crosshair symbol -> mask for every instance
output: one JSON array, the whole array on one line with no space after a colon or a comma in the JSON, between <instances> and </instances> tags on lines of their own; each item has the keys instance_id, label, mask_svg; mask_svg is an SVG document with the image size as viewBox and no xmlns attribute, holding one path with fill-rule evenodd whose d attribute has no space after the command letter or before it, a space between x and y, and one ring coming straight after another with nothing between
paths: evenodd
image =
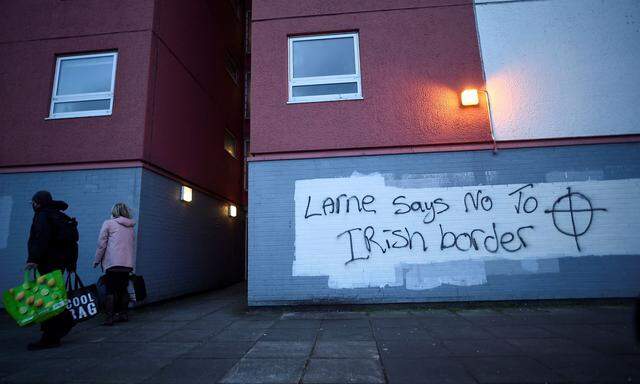
<instances>
[{"instance_id":1,"label":"crosshair symbol","mask_svg":"<svg viewBox=\"0 0 640 384\"><path fill-rule=\"evenodd\" d=\"M567 188L568 193L560 197L555 201L551 210L545 210L544 213L551 213L554 225L559 232L563 234L574 238L578 251L582 251L581 250L578 238L586 234L592 225L593 217L595 211L608 211L604 208L593 208L590 200L584 194L577 192L572 192L570 187ZM569 227L558 218L561 217L567 217L566 213L570 217L571 227Z\"/></svg>"}]
</instances>

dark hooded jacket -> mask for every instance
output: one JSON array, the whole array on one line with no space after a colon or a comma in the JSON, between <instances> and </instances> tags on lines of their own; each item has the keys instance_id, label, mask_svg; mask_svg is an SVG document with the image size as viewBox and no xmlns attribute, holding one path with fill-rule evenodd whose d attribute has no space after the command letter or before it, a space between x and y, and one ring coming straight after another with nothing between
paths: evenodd
<instances>
[{"instance_id":1,"label":"dark hooded jacket","mask_svg":"<svg viewBox=\"0 0 640 384\"><path fill-rule=\"evenodd\" d=\"M41 274L48 273L56 269L65 270L66 256L68 252L68 245L56 240L56 221L61 219L64 214L61 212L68 208L68 204L62 201L52 200L51 194L45 191L40 191L33 196L33 201L37 202L40 206L35 210L30 232L28 243L28 258L27 262L38 264L38 269Z\"/></svg>"}]
</instances>

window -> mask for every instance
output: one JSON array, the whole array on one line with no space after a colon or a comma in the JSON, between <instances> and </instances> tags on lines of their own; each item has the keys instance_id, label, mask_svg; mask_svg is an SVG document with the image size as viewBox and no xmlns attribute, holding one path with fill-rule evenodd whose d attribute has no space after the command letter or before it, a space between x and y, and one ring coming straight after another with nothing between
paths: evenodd
<instances>
[{"instance_id":1,"label":"window","mask_svg":"<svg viewBox=\"0 0 640 384\"><path fill-rule=\"evenodd\" d=\"M112 114L117 52L88 55L62 56L57 58L53 90L49 118L61 118L95 116L108 115Z\"/></svg>"},{"instance_id":2,"label":"window","mask_svg":"<svg viewBox=\"0 0 640 384\"><path fill-rule=\"evenodd\" d=\"M239 85L240 76L240 72L239 67L237 63L233 57L230 52L226 51L224 58L225 66L227 72L232 79L236 85Z\"/></svg>"},{"instance_id":3,"label":"window","mask_svg":"<svg viewBox=\"0 0 640 384\"><path fill-rule=\"evenodd\" d=\"M240 0L229 0L229 2L232 8L233 12L233 13L238 21L242 21L242 5Z\"/></svg>"},{"instance_id":4,"label":"window","mask_svg":"<svg viewBox=\"0 0 640 384\"><path fill-rule=\"evenodd\" d=\"M359 58L358 33L349 33L341 34L295 37L289 38L289 103L356 99L362 98Z\"/></svg>"},{"instance_id":5,"label":"window","mask_svg":"<svg viewBox=\"0 0 640 384\"><path fill-rule=\"evenodd\" d=\"M227 130L225 130L224 143L224 148L229 154L235 158L237 158L237 145L236 138Z\"/></svg>"}]
</instances>

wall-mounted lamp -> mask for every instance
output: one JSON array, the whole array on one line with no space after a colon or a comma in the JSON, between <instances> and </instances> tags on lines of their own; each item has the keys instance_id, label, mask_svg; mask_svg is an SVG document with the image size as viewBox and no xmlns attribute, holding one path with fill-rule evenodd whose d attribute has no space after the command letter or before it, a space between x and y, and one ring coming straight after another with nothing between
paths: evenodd
<instances>
[{"instance_id":1,"label":"wall-mounted lamp","mask_svg":"<svg viewBox=\"0 0 640 384\"><path fill-rule=\"evenodd\" d=\"M229 217L236 217L237 215L237 206L236 206L233 204L229 204L228 209L228 213Z\"/></svg>"},{"instance_id":2,"label":"wall-mounted lamp","mask_svg":"<svg viewBox=\"0 0 640 384\"><path fill-rule=\"evenodd\" d=\"M187 202L191 202L193 197L192 190L192 189L188 187L183 185L181 188L181 194L180 199L183 201Z\"/></svg>"},{"instance_id":3,"label":"wall-mounted lamp","mask_svg":"<svg viewBox=\"0 0 640 384\"><path fill-rule=\"evenodd\" d=\"M497 155L497 143L495 137L493 126L493 119L492 114L491 103L489 94L487 90L470 89L466 89L461 92L460 98L462 106L479 106L479 93L481 92L486 95L487 100L487 104L489 116L490 131L493 144L493 153Z\"/></svg>"},{"instance_id":4,"label":"wall-mounted lamp","mask_svg":"<svg viewBox=\"0 0 640 384\"><path fill-rule=\"evenodd\" d=\"M476 89L466 89L462 91L461 96L461 104L464 106L475 106L479 105L479 99L478 90Z\"/></svg>"}]
</instances>

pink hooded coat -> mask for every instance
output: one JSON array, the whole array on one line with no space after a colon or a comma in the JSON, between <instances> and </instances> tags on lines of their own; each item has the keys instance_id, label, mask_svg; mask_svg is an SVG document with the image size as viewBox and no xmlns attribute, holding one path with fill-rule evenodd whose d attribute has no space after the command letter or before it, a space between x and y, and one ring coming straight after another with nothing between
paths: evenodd
<instances>
[{"instance_id":1,"label":"pink hooded coat","mask_svg":"<svg viewBox=\"0 0 640 384\"><path fill-rule=\"evenodd\" d=\"M103 223L99 236L95 258L95 263L101 263L104 270L116 266L135 268L134 231L135 221L124 217L118 217L118 218L107 220Z\"/></svg>"}]
</instances>

